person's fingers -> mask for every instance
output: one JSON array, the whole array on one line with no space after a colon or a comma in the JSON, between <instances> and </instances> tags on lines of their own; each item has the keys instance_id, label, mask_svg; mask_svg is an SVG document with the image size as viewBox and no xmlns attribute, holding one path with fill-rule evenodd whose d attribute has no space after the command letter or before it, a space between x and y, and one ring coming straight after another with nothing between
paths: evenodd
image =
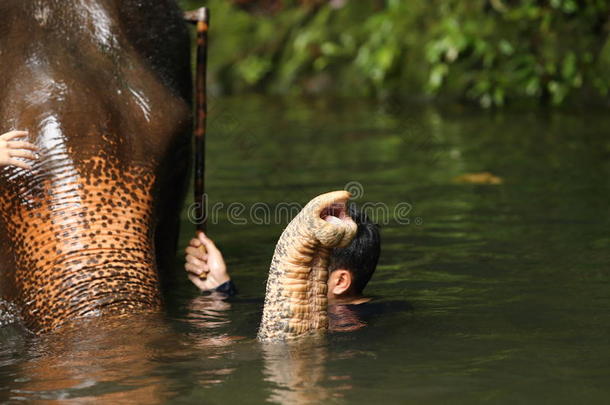
<instances>
[{"instance_id":1,"label":"person's fingers","mask_svg":"<svg viewBox=\"0 0 610 405\"><path fill-rule=\"evenodd\" d=\"M204 267L195 265L191 263L185 263L185 270L189 273L197 275L200 275L209 273L209 267Z\"/></svg>"},{"instance_id":2,"label":"person's fingers","mask_svg":"<svg viewBox=\"0 0 610 405\"><path fill-rule=\"evenodd\" d=\"M212 240L209 238L207 236L203 231L198 231L197 238L199 242L205 249L206 250L208 250L208 248L206 247L210 246L210 242L213 246L214 244ZM216 247L214 245L213 249Z\"/></svg>"},{"instance_id":3,"label":"person's fingers","mask_svg":"<svg viewBox=\"0 0 610 405\"><path fill-rule=\"evenodd\" d=\"M207 250L208 254L220 253L218 249L213 241L202 234L200 234L199 239Z\"/></svg>"},{"instance_id":4,"label":"person's fingers","mask_svg":"<svg viewBox=\"0 0 610 405\"><path fill-rule=\"evenodd\" d=\"M201 268L203 268L204 264L205 263L192 255L187 255L186 260L187 263L190 263Z\"/></svg>"},{"instance_id":5,"label":"person's fingers","mask_svg":"<svg viewBox=\"0 0 610 405\"><path fill-rule=\"evenodd\" d=\"M203 231L199 231L197 236L198 236L199 241L201 241L204 245L209 242L213 242Z\"/></svg>"},{"instance_id":6,"label":"person's fingers","mask_svg":"<svg viewBox=\"0 0 610 405\"><path fill-rule=\"evenodd\" d=\"M194 273L196 274L198 270L196 267L191 264L187 262L186 261L184 265L185 271L186 271L190 273Z\"/></svg>"},{"instance_id":7,"label":"person's fingers","mask_svg":"<svg viewBox=\"0 0 610 405\"><path fill-rule=\"evenodd\" d=\"M199 275L203 273L203 269L190 263L185 263L185 270L189 273L197 275Z\"/></svg>"},{"instance_id":8,"label":"person's fingers","mask_svg":"<svg viewBox=\"0 0 610 405\"><path fill-rule=\"evenodd\" d=\"M36 145L30 142L26 141L10 141L13 142L23 142L23 147L22 145L21 149L28 149L34 151L38 151L40 148Z\"/></svg>"},{"instance_id":9,"label":"person's fingers","mask_svg":"<svg viewBox=\"0 0 610 405\"><path fill-rule=\"evenodd\" d=\"M197 247L201 246L201 242L197 238L193 238L189 241L189 245L192 246Z\"/></svg>"},{"instance_id":10,"label":"person's fingers","mask_svg":"<svg viewBox=\"0 0 610 405\"><path fill-rule=\"evenodd\" d=\"M11 131L0 136L0 139L7 141L16 138L26 136L28 135L28 131L20 131L14 130L16 131Z\"/></svg>"},{"instance_id":11,"label":"person's fingers","mask_svg":"<svg viewBox=\"0 0 610 405\"><path fill-rule=\"evenodd\" d=\"M27 170L31 170L32 168L30 165L24 162L14 159L8 159L7 162L10 166L11 165L22 168Z\"/></svg>"},{"instance_id":12,"label":"person's fingers","mask_svg":"<svg viewBox=\"0 0 610 405\"><path fill-rule=\"evenodd\" d=\"M188 255L196 255L197 251L197 248L189 245L185 249L185 254Z\"/></svg>"},{"instance_id":13,"label":"person's fingers","mask_svg":"<svg viewBox=\"0 0 610 405\"><path fill-rule=\"evenodd\" d=\"M200 260L206 260L206 256L204 252L201 251L200 247L196 247L188 246L185 251L187 255L187 256L191 256L195 257Z\"/></svg>"},{"instance_id":14,"label":"person's fingers","mask_svg":"<svg viewBox=\"0 0 610 405\"><path fill-rule=\"evenodd\" d=\"M30 151L22 149L18 149L16 150L9 150L8 152L11 157L18 157L27 159L36 160L37 158L35 154Z\"/></svg>"},{"instance_id":15,"label":"person's fingers","mask_svg":"<svg viewBox=\"0 0 610 405\"><path fill-rule=\"evenodd\" d=\"M29 142L25 141L10 141L8 142L7 143L7 147L13 149L21 149L38 150L37 146Z\"/></svg>"}]
</instances>

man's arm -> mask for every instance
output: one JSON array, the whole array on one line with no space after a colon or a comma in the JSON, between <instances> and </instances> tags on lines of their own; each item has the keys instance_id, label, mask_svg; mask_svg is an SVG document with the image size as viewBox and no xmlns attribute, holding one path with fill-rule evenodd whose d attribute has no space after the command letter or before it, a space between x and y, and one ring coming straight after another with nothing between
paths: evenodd
<instances>
[{"instance_id":1,"label":"man's arm","mask_svg":"<svg viewBox=\"0 0 610 405\"><path fill-rule=\"evenodd\" d=\"M230 277L222 254L211 239L210 239L201 231L196 238L191 239L188 246L185 251L186 256L185 269L191 282L202 291L215 291L224 293L230 295L234 295L236 291ZM205 253L201 250L201 246L205 247ZM202 275L206 277L201 278Z\"/></svg>"}]
</instances>

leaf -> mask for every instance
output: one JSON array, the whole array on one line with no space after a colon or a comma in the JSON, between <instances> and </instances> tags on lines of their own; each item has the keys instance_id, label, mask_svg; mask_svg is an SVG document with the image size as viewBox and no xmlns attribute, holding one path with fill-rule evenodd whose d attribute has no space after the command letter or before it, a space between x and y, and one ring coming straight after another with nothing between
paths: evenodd
<instances>
[{"instance_id":1,"label":"leaf","mask_svg":"<svg viewBox=\"0 0 610 405\"><path fill-rule=\"evenodd\" d=\"M492 185L499 185L504 183L503 179L489 172L480 172L476 173L469 173L458 176L453 179L453 182L460 184L469 184Z\"/></svg>"}]
</instances>

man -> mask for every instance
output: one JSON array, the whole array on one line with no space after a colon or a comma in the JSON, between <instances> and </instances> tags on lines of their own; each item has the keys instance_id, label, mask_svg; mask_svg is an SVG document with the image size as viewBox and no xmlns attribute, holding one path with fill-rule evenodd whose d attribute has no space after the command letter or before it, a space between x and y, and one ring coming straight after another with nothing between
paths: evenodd
<instances>
[{"instance_id":1,"label":"man","mask_svg":"<svg viewBox=\"0 0 610 405\"><path fill-rule=\"evenodd\" d=\"M378 225L372 223L364 213L358 211L352 204L349 208L349 214L358 227L357 234L349 246L332 250L330 255L329 268L328 290L327 294L329 305L355 305L364 303L370 300L363 295L363 291L374 272L380 255L380 238ZM202 291L215 291L233 295L235 290L222 255L212 240L201 232L197 238L193 238L186 249L186 259L185 268L192 283L196 285ZM203 245L206 249L206 255L198 248ZM208 275L203 281L200 277L201 273Z\"/></svg>"}]
</instances>

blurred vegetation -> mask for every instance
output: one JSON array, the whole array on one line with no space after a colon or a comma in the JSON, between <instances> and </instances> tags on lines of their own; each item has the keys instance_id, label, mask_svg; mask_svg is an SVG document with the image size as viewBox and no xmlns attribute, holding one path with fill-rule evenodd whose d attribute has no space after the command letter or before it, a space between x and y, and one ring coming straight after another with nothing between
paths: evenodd
<instances>
[{"instance_id":1,"label":"blurred vegetation","mask_svg":"<svg viewBox=\"0 0 610 405\"><path fill-rule=\"evenodd\" d=\"M397 97L444 97L475 101L484 107L499 106L512 102L523 101L560 105L572 100L598 100L606 102L610 86L610 8L608 0L311 0L233 0L181 1L185 9L207 5L212 10L210 76L217 92L230 93L254 90L275 93L313 93L326 92L356 96Z\"/></svg>"}]
</instances>

